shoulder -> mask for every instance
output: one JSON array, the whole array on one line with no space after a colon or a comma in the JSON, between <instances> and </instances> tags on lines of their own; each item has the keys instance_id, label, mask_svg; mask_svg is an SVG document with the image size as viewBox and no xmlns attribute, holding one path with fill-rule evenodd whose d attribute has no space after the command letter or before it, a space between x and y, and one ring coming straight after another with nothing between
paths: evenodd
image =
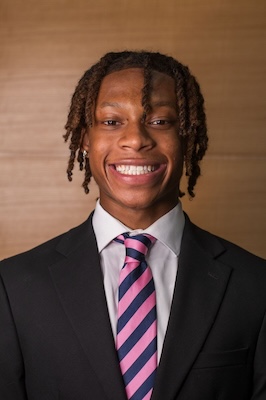
<instances>
[{"instance_id":1,"label":"shoulder","mask_svg":"<svg viewBox=\"0 0 266 400\"><path fill-rule=\"evenodd\" d=\"M266 261L231 242L200 228L192 223L187 217L183 237L180 254L180 265L182 265L184 270L189 269L198 272L200 277L202 275L215 276L220 283L224 281L228 282L227 299L236 299L244 304L246 300L251 298L256 307L261 309L261 313L264 314L266 305ZM194 278L199 275L191 274Z\"/></svg>"},{"instance_id":2,"label":"shoulder","mask_svg":"<svg viewBox=\"0 0 266 400\"><path fill-rule=\"evenodd\" d=\"M243 267L252 268L255 266L262 268L262 272L266 274L266 260L253 254L237 245L223 238L209 232L197 226L190 221L189 218L186 218L186 228L188 232L187 236L190 236L195 243L203 249L206 253L210 254L213 258L218 260L232 267Z\"/></svg>"},{"instance_id":3,"label":"shoulder","mask_svg":"<svg viewBox=\"0 0 266 400\"><path fill-rule=\"evenodd\" d=\"M71 229L68 231L41 244L34 248L22 253L3 260L0 263L0 275L9 275L13 274L26 273L34 268L40 270L44 266L50 265L67 256L67 254L80 245L82 245L85 240L89 240L89 236L92 232L91 223L91 215L87 220L80 225Z\"/></svg>"}]
</instances>

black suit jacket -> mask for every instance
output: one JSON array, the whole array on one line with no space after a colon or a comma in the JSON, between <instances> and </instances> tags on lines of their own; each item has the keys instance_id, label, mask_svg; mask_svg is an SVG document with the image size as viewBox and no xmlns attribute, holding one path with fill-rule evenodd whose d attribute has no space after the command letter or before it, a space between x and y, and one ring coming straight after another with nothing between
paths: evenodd
<instances>
[{"instance_id":1,"label":"black suit jacket","mask_svg":"<svg viewBox=\"0 0 266 400\"><path fill-rule=\"evenodd\" d=\"M96 243L90 219L78 227L30 251L3 261L0 268L1 278L0 305L0 400L126 400L109 319ZM186 219L180 255L178 272L169 322L153 394L151 400L247 400L266 400L266 270L264 261L239 248L200 229Z\"/></svg>"}]
</instances>

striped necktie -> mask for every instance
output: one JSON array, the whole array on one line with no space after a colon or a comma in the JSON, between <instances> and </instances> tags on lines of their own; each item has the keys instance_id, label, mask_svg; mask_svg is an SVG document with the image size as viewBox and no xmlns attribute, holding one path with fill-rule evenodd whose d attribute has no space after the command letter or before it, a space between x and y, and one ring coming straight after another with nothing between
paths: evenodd
<instances>
[{"instance_id":1,"label":"striped necktie","mask_svg":"<svg viewBox=\"0 0 266 400\"><path fill-rule=\"evenodd\" d=\"M132 236L127 233L119 236L114 240L125 244L126 252L125 262L120 272L119 285L118 317L116 345L120 366L124 381L128 399L133 400L149 400L151 396L154 384L157 365L157 332L156 309L156 302L155 289L151 271L145 260L145 256L147 253L150 245L154 243L156 239L150 235L146 234L140 234Z\"/></svg>"}]
</instances>

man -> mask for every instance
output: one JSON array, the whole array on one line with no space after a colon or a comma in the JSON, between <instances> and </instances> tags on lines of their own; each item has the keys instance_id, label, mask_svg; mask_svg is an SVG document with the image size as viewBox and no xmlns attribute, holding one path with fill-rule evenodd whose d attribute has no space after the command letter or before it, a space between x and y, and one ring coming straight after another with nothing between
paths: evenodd
<instances>
[{"instance_id":1,"label":"man","mask_svg":"<svg viewBox=\"0 0 266 400\"><path fill-rule=\"evenodd\" d=\"M76 154L82 171L85 165L84 189L87 194L91 175L97 181L100 195L95 211L82 225L28 252L4 261L1 266L0 361L0 397L4 400L55 400L127 400L211 400L215 399L262 400L266 398L266 330L265 321L266 299L266 271L264 262L244 250L193 225L181 209L179 184L184 166L188 180L188 192L191 197L200 171L199 163L207 149L207 140L203 100L198 84L187 68L170 57L150 52L124 52L107 54L82 77L73 96L64 139L71 138L68 176L71 181Z\"/></svg>"}]
</instances>

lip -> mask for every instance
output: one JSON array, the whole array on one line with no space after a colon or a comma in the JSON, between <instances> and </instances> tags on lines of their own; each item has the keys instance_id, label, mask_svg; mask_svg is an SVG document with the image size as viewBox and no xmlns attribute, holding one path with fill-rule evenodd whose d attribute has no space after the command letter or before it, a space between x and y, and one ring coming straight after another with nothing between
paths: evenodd
<instances>
[{"instance_id":1,"label":"lip","mask_svg":"<svg viewBox=\"0 0 266 400\"><path fill-rule=\"evenodd\" d=\"M113 161L111 161L107 162L107 165L110 166L124 165L141 166L150 165L155 166L155 167L166 163L165 160L161 160L155 159L157 160L152 159L138 158L128 158L126 159L120 159Z\"/></svg>"}]
</instances>

